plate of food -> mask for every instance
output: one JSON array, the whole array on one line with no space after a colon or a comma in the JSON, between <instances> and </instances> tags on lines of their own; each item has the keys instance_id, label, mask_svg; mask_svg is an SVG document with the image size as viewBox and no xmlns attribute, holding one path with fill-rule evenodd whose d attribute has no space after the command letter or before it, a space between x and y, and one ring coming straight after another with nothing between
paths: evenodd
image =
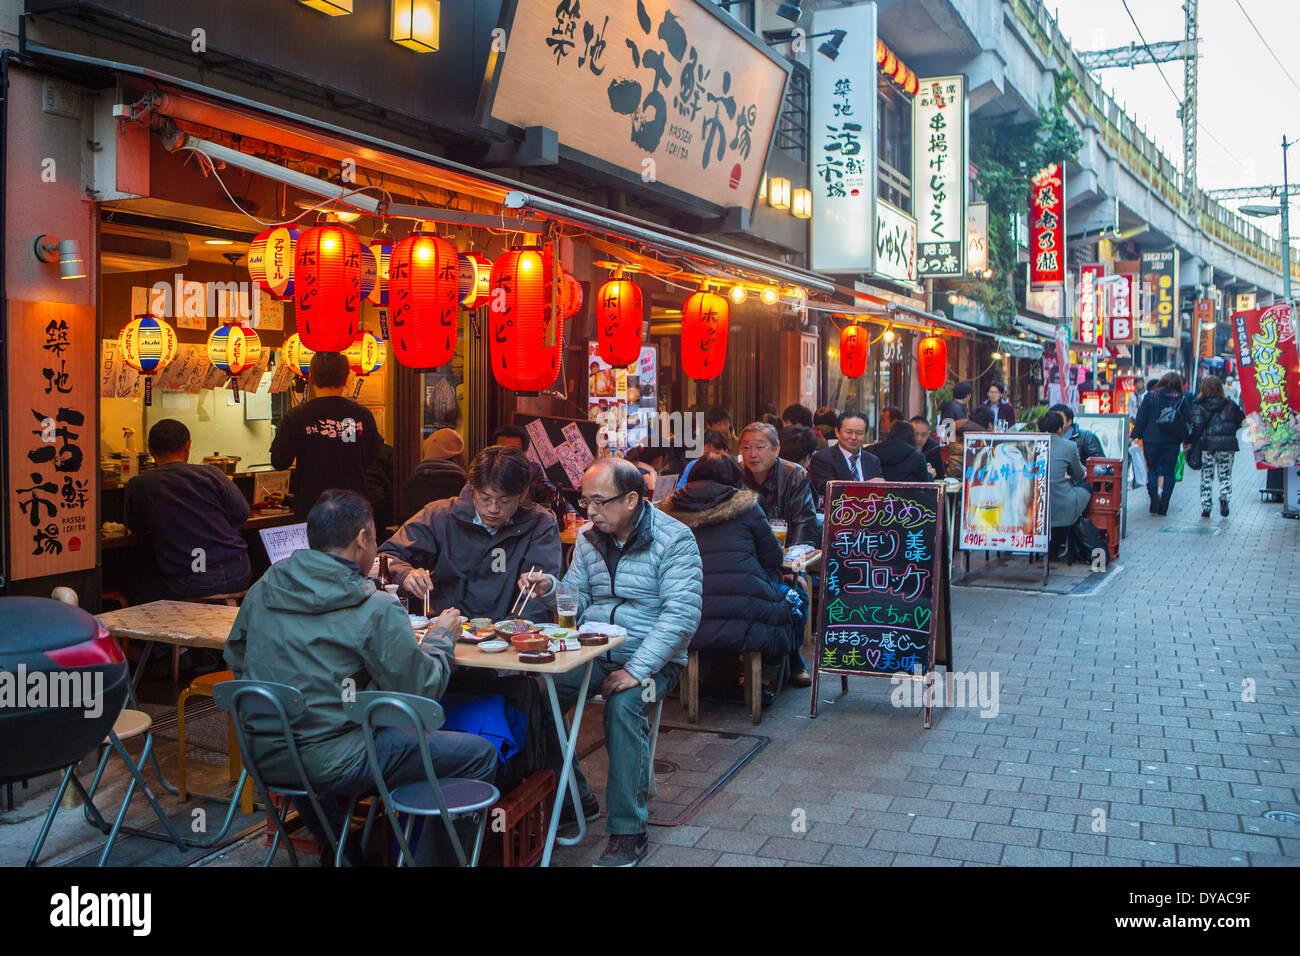
<instances>
[{"instance_id":1,"label":"plate of food","mask_svg":"<svg viewBox=\"0 0 1300 956\"><path fill-rule=\"evenodd\" d=\"M478 644L478 649L485 653L499 653L507 650L510 646L508 642L497 640L486 640Z\"/></svg>"},{"instance_id":2,"label":"plate of food","mask_svg":"<svg viewBox=\"0 0 1300 956\"><path fill-rule=\"evenodd\" d=\"M411 625L414 630L420 630L429 626L429 619L421 615L413 614L408 615Z\"/></svg>"},{"instance_id":3,"label":"plate of food","mask_svg":"<svg viewBox=\"0 0 1300 956\"><path fill-rule=\"evenodd\" d=\"M513 618L495 622L493 626L496 634L501 639L509 641L512 637L537 631L537 627L534 623L525 619Z\"/></svg>"},{"instance_id":4,"label":"plate of food","mask_svg":"<svg viewBox=\"0 0 1300 956\"><path fill-rule=\"evenodd\" d=\"M536 630L551 639L557 639L572 638L576 639L577 635L576 629L550 624L540 624L536 626Z\"/></svg>"}]
</instances>

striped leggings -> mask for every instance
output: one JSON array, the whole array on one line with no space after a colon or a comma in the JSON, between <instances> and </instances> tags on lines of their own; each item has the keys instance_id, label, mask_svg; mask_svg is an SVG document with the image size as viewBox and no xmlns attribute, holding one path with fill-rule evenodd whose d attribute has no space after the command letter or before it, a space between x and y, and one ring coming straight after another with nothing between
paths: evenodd
<instances>
[{"instance_id":1,"label":"striped leggings","mask_svg":"<svg viewBox=\"0 0 1300 956\"><path fill-rule=\"evenodd\" d=\"M1203 509L1210 509L1213 499L1212 494L1215 476L1218 476L1221 500L1230 500L1232 495L1231 476L1234 459L1234 453L1230 451L1202 452L1203 465L1200 474L1200 496Z\"/></svg>"}]
</instances>

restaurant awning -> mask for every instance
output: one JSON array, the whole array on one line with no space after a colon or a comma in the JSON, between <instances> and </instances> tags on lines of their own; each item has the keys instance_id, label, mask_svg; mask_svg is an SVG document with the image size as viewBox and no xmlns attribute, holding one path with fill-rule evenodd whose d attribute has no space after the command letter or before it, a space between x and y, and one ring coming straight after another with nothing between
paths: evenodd
<instances>
[{"instance_id":1,"label":"restaurant awning","mask_svg":"<svg viewBox=\"0 0 1300 956\"><path fill-rule=\"evenodd\" d=\"M1043 351L1043 347L1041 343L1018 339L1000 335L994 335L1000 352L1017 358L1034 359L1041 358Z\"/></svg>"},{"instance_id":2,"label":"restaurant awning","mask_svg":"<svg viewBox=\"0 0 1300 956\"><path fill-rule=\"evenodd\" d=\"M1028 332L1040 336L1049 341L1054 341L1058 326L1050 322L1044 321L1021 314L1017 314L1014 323Z\"/></svg>"}]
</instances>

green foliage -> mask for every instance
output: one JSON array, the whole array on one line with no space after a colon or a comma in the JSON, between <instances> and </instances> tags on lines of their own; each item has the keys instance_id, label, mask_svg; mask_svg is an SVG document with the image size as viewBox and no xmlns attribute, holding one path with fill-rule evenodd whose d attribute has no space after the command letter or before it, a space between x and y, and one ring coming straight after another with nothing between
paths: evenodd
<instances>
[{"instance_id":1,"label":"green foliage","mask_svg":"<svg viewBox=\"0 0 1300 956\"><path fill-rule=\"evenodd\" d=\"M1064 164L1075 160L1083 144L1082 137L1065 113L1064 105L1072 95L1076 81L1070 72L1056 75L1051 104L1039 105L1039 115L1030 121L1016 122L1013 114L972 125L971 158L979 171L978 181L980 190L989 205L989 261L995 276L989 281L964 281L960 287L962 293L977 301L1000 323L1009 325L1018 309L1014 289L1014 278L1017 262L1012 230L1016 215L1027 209L1030 178L1050 163Z\"/></svg>"},{"instance_id":2,"label":"green foliage","mask_svg":"<svg viewBox=\"0 0 1300 956\"><path fill-rule=\"evenodd\" d=\"M1033 407L1019 409L1016 413L1016 422L1026 422L1033 424L1050 409L1048 405L1038 405Z\"/></svg>"}]
</instances>

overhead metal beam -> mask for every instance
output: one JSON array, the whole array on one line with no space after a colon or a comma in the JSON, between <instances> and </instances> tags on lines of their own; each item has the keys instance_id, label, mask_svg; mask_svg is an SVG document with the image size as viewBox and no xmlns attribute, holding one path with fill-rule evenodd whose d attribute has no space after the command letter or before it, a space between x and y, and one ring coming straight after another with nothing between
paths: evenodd
<instances>
[{"instance_id":1,"label":"overhead metal beam","mask_svg":"<svg viewBox=\"0 0 1300 956\"><path fill-rule=\"evenodd\" d=\"M1258 198L1279 198L1282 194L1284 188L1280 185L1264 186L1211 190L1205 191L1208 197L1217 200L1224 200ZM1291 184L1287 189L1288 195L1300 195L1300 184Z\"/></svg>"},{"instance_id":2,"label":"overhead metal beam","mask_svg":"<svg viewBox=\"0 0 1300 956\"><path fill-rule=\"evenodd\" d=\"M1088 69L1095 70L1171 62L1197 56L1195 41L1182 40L1156 42L1145 45L1135 42L1123 47L1077 53L1079 58Z\"/></svg>"}]
</instances>

